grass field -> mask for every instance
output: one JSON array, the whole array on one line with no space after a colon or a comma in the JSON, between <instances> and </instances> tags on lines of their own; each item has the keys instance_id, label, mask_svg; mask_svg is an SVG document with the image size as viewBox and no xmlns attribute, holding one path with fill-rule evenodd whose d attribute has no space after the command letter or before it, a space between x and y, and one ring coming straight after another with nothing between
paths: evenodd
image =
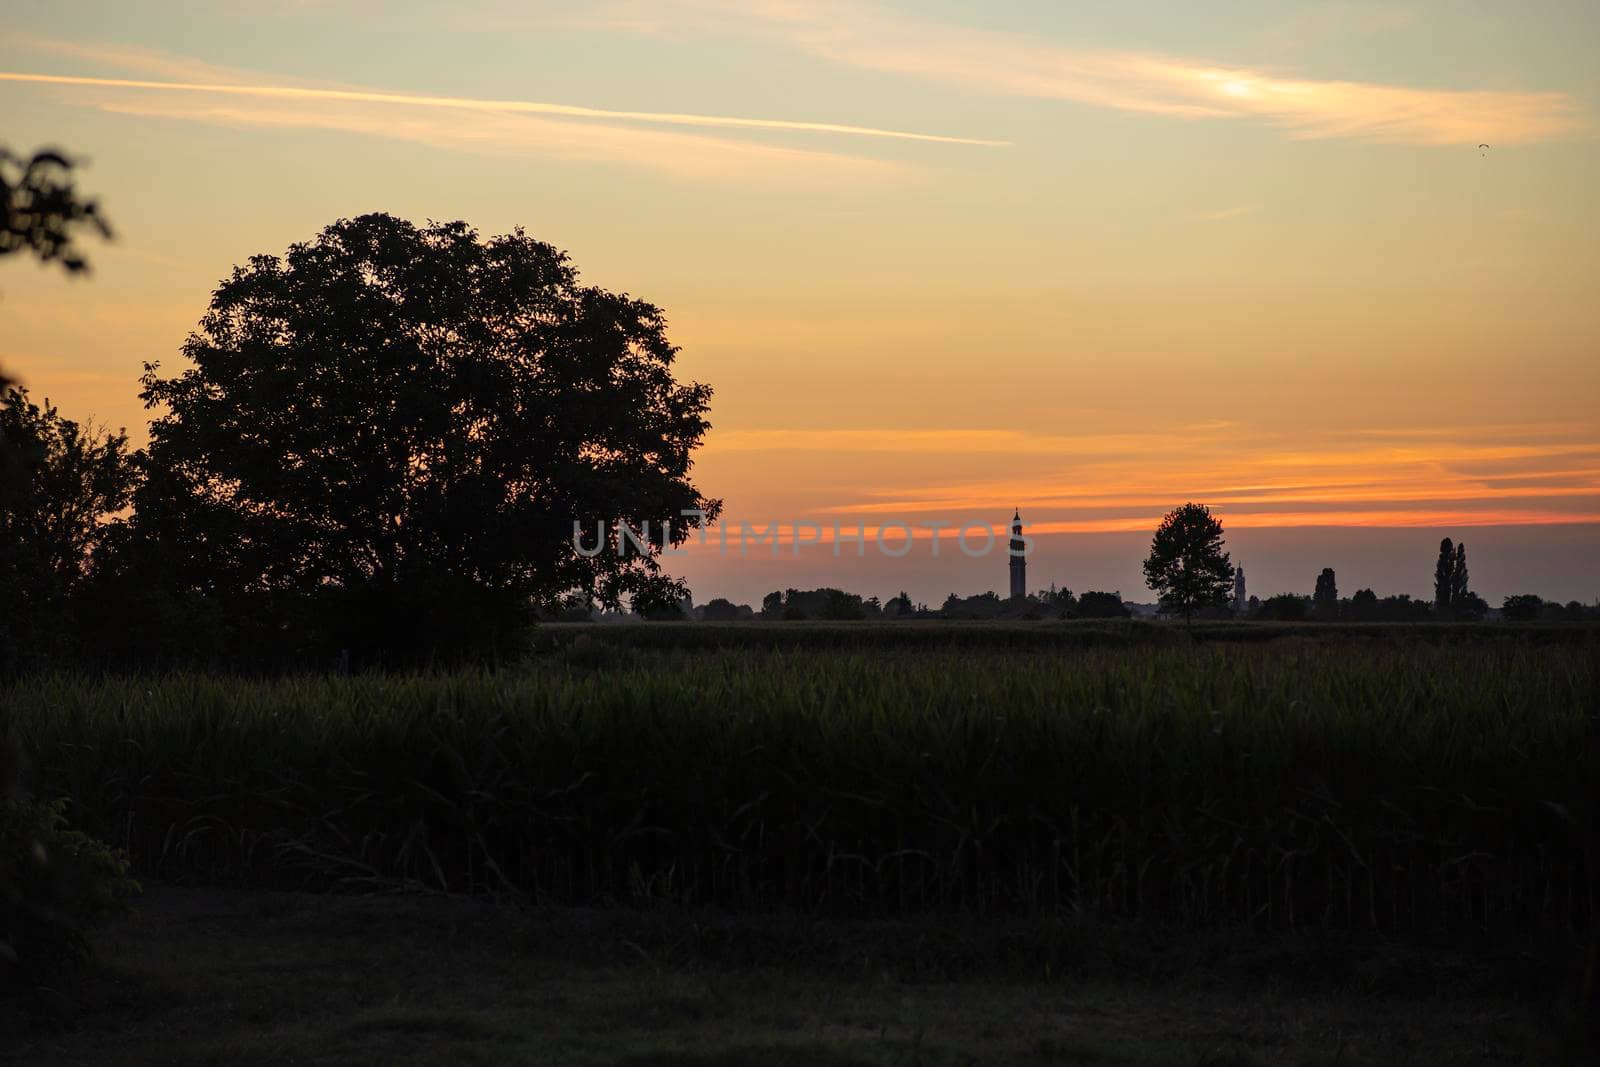
<instances>
[{"instance_id":1,"label":"grass field","mask_svg":"<svg viewBox=\"0 0 1600 1067\"><path fill-rule=\"evenodd\" d=\"M0 1059L22 1063L515 1062L565 1064L1221 1064L1554 1063L1583 1032L1577 989L1594 918L1593 783L1600 640L1595 628L1200 626L1113 624L547 626L528 662L497 671L250 678L204 675L29 677L0 690L0 734L37 796L70 798L73 823L129 850L148 893L98 939L99 961L73 992L0 1011Z\"/></svg>"},{"instance_id":2,"label":"grass field","mask_svg":"<svg viewBox=\"0 0 1600 1067\"><path fill-rule=\"evenodd\" d=\"M326 888L396 883L457 891L511 891L556 904L660 903L829 915L1086 915L1197 927L1218 923L1386 932L1588 930L1594 917L1592 751L1599 676L1594 629L1356 628L1322 634L1295 628L1119 626L669 626L545 630L546 651L528 664L497 672L246 679L199 676L29 679L6 691L7 730L31 766L37 793L72 797L74 822L130 850L143 875L178 882Z\"/></svg>"}]
</instances>

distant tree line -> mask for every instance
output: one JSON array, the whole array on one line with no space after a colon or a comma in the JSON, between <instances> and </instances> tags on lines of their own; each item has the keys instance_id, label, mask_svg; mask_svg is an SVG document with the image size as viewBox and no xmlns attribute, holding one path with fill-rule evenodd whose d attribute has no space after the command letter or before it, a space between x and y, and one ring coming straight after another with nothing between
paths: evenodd
<instances>
[{"instance_id":1,"label":"distant tree line","mask_svg":"<svg viewBox=\"0 0 1600 1067\"><path fill-rule=\"evenodd\" d=\"M1234 571L1224 550L1223 527L1204 505L1188 503L1167 514L1153 538L1151 552L1144 566L1148 582L1159 595L1162 612L1188 619L1242 618L1263 621L1379 622L1480 621L1492 613L1488 602L1470 590L1466 546L1443 538L1435 565L1433 602L1418 601L1405 594L1379 597L1371 588L1361 589L1348 599L1340 598L1335 570L1324 567L1316 577L1311 595L1281 593L1262 600L1251 596L1241 612L1228 602ZM1576 601L1563 605L1546 603L1535 595L1508 596L1499 614L1508 621L1582 621L1600 618L1600 603L1588 608Z\"/></svg>"},{"instance_id":2,"label":"distant tree line","mask_svg":"<svg viewBox=\"0 0 1600 1067\"><path fill-rule=\"evenodd\" d=\"M1131 614L1118 593L1089 592L1077 597L1069 590L1052 589L1016 599L1003 598L991 591L964 597L951 592L936 610L915 601L904 591L882 602L875 596L865 597L836 588L826 587L808 590L790 589L768 593L758 609L719 598L687 614L703 621L844 621L877 619L1022 620L1082 618L1125 618Z\"/></svg>"},{"instance_id":3,"label":"distant tree line","mask_svg":"<svg viewBox=\"0 0 1600 1067\"><path fill-rule=\"evenodd\" d=\"M1433 601L1416 600L1405 594L1380 597L1370 588L1359 589L1349 598L1340 598L1334 569L1325 567L1316 578L1314 591L1309 597L1290 593L1279 594L1262 601L1252 596L1242 618L1266 621L1301 621L1383 623L1428 622L1476 622L1496 614L1488 603L1469 588L1466 545L1444 538L1435 565L1435 595ZM1600 619L1600 604L1586 606L1579 601L1547 602L1535 594L1508 595L1497 613L1500 619L1513 622L1579 622Z\"/></svg>"}]
</instances>

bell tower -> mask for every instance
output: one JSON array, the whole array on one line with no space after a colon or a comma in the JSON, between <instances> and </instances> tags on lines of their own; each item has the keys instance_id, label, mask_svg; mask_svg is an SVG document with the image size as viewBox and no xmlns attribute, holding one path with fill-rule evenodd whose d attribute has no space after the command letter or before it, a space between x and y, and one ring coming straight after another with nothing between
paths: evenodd
<instances>
[{"instance_id":1,"label":"bell tower","mask_svg":"<svg viewBox=\"0 0 1600 1067\"><path fill-rule=\"evenodd\" d=\"M1026 560L1024 555L1026 544L1022 537L1022 527L1019 510L1014 510L1009 547L1009 560L1010 598L1015 599L1026 597Z\"/></svg>"}]
</instances>

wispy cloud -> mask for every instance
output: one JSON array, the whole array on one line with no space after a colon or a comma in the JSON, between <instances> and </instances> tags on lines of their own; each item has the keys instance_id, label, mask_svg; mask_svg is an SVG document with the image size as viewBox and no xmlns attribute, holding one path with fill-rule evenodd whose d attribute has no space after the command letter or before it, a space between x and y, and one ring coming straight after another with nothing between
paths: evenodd
<instances>
[{"instance_id":1,"label":"wispy cloud","mask_svg":"<svg viewBox=\"0 0 1600 1067\"><path fill-rule=\"evenodd\" d=\"M770 429L719 431L705 444L708 452L786 451L796 449L826 452L973 453L1062 452L1072 454L1122 454L1131 449L1138 449L1151 438L1145 434L1044 435L1012 430L985 429L919 430L878 429Z\"/></svg>"},{"instance_id":2,"label":"wispy cloud","mask_svg":"<svg viewBox=\"0 0 1600 1067\"><path fill-rule=\"evenodd\" d=\"M1219 507L1233 526L1325 525L1426 526L1469 522L1481 525L1593 522L1600 518L1600 446L1592 431L1564 440L1522 443L1512 426L1503 441L1482 429L1426 435L1380 432L1287 440L1227 423L1172 431L1067 435L1004 429L973 429L953 431L869 429L714 431L707 443L708 457L727 452L816 453L819 462L851 453L916 455L921 458L1006 454L1027 468L1014 479L910 485L827 502L816 513L874 520L994 516L1020 504L1034 532L1148 529L1165 510L1187 499Z\"/></svg>"},{"instance_id":3,"label":"wispy cloud","mask_svg":"<svg viewBox=\"0 0 1600 1067\"><path fill-rule=\"evenodd\" d=\"M375 112L370 105L334 104L319 106L232 106L159 99L106 99L95 102L97 109L113 114L192 121L224 126L316 129L401 140L439 148L493 155L608 163L644 167L682 179L792 186L860 184L906 175L906 167L894 162L842 154L803 150L749 141L650 129L624 129L596 124L491 114L450 117L435 113Z\"/></svg>"},{"instance_id":4,"label":"wispy cloud","mask_svg":"<svg viewBox=\"0 0 1600 1067\"><path fill-rule=\"evenodd\" d=\"M209 62L196 58L118 42L70 40L40 35L19 30L0 31L0 46L37 56L51 56L99 68L105 68L149 78L188 82L243 84L252 80L251 72ZM277 79L281 84L304 86L319 84L300 78L282 77Z\"/></svg>"},{"instance_id":5,"label":"wispy cloud","mask_svg":"<svg viewBox=\"0 0 1600 1067\"><path fill-rule=\"evenodd\" d=\"M1575 102L1563 92L1445 89L1307 77L1192 58L1069 46L1036 37L946 24L839 0L651 0L648 5L626 0L610 9L611 26L655 33L694 31L751 34L781 40L814 55L859 68L913 76L1011 96L1069 100L1095 106L1193 119L1257 118L1300 138L1352 138L1370 141L1437 145L1510 144L1546 141L1570 135L1584 123Z\"/></svg>"},{"instance_id":6,"label":"wispy cloud","mask_svg":"<svg viewBox=\"0 0 1600 1067\"><path fill-rule=\"evenodd\" d=\"M796 131L980 146L1003 146L1006 142L831 123L679 113L614 110L542 102L434 96L390 92L234 83L196 83L14 72L0 72L0 81L244 97L299 103L377 104L415 109L442 109L506 115L533 115L650 124L774 131Z\"/></svg>"},{"instance_id":7,"label":"wispy cloud","mask_svg":"<svg viewBox=\"0 0 1600 1067\"><path fill-rule=\"evenodd\" d=\"M115 44L70 42L13 33L4 36L7 44L144 77L0 71L0 81L54 88L91 107L110 113L228 125L330 130L404 140L457 150L642 166L686 179L812 186L877 181L909 175L908 164L829 149L774 142L773 137L805 136L863 141L885 140L993 148L1004 142L915 131L837 123L708 114L604 109L550 102L431 95L277 78L142 48Z\"/></svg>"},{"instance_id":8,"label":"wispy cloud","mask_svg":"<svg viewBox=\"0 0 1600 1067\"><path fill-rule=\"evenodd\" d=\"M1228 208L1200 213L1199 218L1206 221L1222 221L1242 217L1252 213L1257 209L1253 206L1237 206Z\"/></svg>"}]
</instances>

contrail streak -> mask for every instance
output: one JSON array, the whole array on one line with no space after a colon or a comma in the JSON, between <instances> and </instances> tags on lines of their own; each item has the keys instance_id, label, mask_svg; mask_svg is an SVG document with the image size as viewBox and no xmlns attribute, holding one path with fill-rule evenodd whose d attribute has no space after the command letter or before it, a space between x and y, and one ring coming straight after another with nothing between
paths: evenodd
<instances>
[{"instance_id":1,"label":"contrail streak","mask_svg":"<svg viewBox=\"0 0 1600 1067\"><path fill-rule=\"evenodd\" d=\"M233 95L280 99L337 101L492 112L535 114L579 118L689 126L804 131L927 142L997 147L1010 145L1008 141L968 138L830 123L688 114L613 110L539 102L427 96L397 93L255 85L215 84L72 76L0 71L0 81Z\"/></svg>"}]
</instances>

